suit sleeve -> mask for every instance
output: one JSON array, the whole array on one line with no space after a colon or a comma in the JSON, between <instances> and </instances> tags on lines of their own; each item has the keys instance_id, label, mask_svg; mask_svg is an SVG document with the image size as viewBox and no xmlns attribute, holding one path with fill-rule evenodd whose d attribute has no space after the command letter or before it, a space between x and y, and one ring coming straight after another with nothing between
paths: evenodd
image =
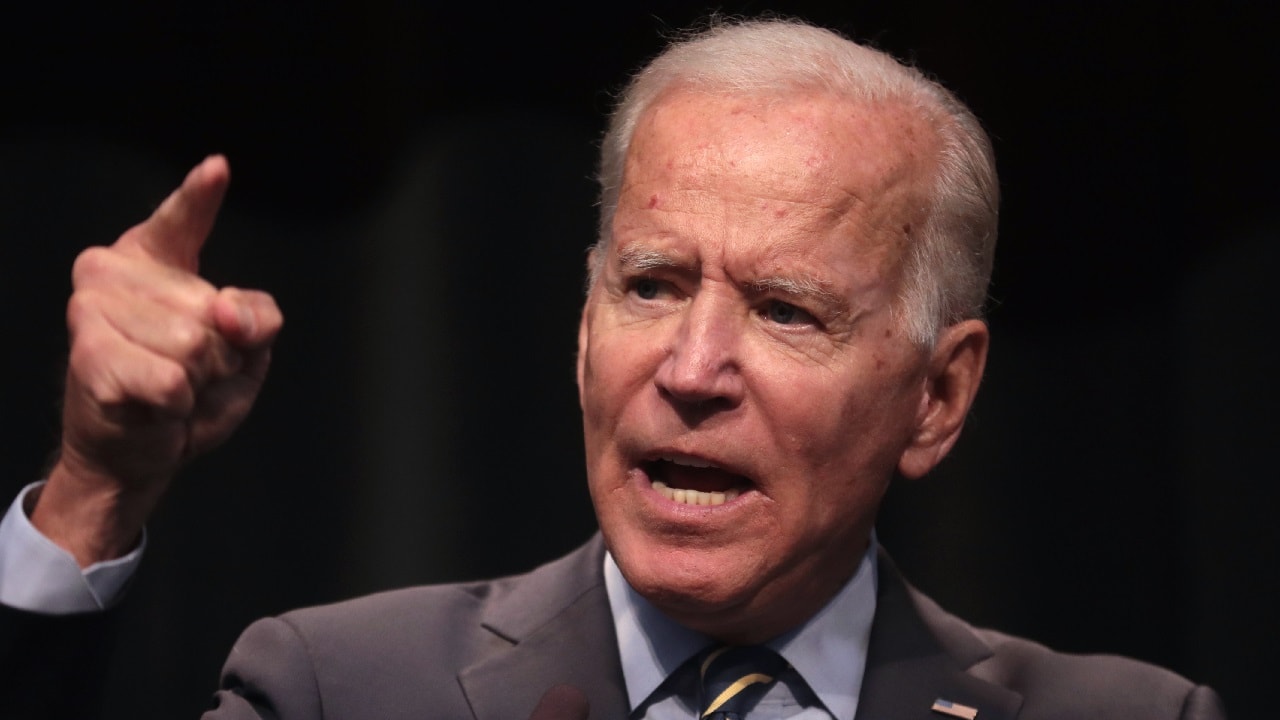
<instances>
[{"instance_id":1,"label":"suit sleeve","mask_svg":"<svg viewBox=\"0 0 1280 720\"><path fill-rule=\"evenodd\" d=\"M99 716L107 668L116 634L116 615L113 611L53 616L0 606L0 718L7 720L78 720Z\"/></svg>"},{"instance_id":2,"label":"suit sleeve","mask_svg":"<svg viewBox=\"0 0 1280 720\"><path fill-rule=\"evenodd\" d=\"M278 618L267 618L256 622L247 628L233 647L223 669L219 691L215 695L213 708L203 716L203 720L321 720L322 705L312 658L303 638L289 622Z\"/></svg>"}]
</instances>

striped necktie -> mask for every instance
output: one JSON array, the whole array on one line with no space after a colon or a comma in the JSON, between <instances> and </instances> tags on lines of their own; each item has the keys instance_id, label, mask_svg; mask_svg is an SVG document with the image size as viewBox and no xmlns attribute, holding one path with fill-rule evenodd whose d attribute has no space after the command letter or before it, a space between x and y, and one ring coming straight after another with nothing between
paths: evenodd
<instances>
[{"instance_id":1,"label":"striped necktie","mask_svg":"<svg viewBox=\"0 0 1280 720\"><path fill-rule=\"evenodd\" d=\"M740 720L767 692L780 673L788 667L787 662L773 650L762 646L721 646L710 651L700 663L701 695L699 706L702 720Z\"/></svg>"}]
</instances>

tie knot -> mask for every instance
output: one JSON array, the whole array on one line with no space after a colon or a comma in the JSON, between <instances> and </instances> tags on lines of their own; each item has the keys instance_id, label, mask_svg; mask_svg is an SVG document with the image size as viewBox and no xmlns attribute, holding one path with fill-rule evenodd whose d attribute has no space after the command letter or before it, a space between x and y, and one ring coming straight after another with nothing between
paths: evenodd
<instances>
[{"instance_id":1,"label":"tie knot","mask_svg":"<svg viewBox=\"0 0 1280 720\"><path fill-rule=\"evenodd\" d=\"M700 705L702 709L700 717L709 720L737 720L765 694L781 672L787 668L787 662L773 650L762 646L722 646L710 650L702 660L699 666L702 692Z\"/></svg>"}]
</instances>

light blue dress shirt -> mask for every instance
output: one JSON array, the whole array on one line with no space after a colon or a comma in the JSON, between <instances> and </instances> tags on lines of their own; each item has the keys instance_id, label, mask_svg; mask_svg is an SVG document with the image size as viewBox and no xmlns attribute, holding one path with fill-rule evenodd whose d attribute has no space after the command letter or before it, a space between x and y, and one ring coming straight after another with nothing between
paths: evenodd
<instances>
[{"instance_id":1,"label":"light blue dress shirt","mask_svg":"<svg viewBox=\"0 0 1280 720\"><path fill-rule=\"evenodd\" d=\"M750 714L751 720L812 719L853 720L857 707L876 602L877 577L876 548L874 536L853 577L824 608L804 625L766 644L786 658L794 670L783 674ZM612 610L632 720L690 720L698 715L692 703L696 693L696 678L691 674L669 675L713 641L670 620L628 585L610 554L605 557L606 588Z\"/></svg>"},{"instance_id":2,"label":"light blue dress shirt","mask_svg":"<svg viewBox=\"0 0 1280 720\"><path fill-rule=\"evenodd\" d=\"M146 542L145 531L140 546L124 557L94 564L82 570L73 556L40 533L30 522L24 509L27 498L43 483L32 483L22 491L9 508L0 524L0 604L23 610L48 614L67 614L98 611L109 607L119 598L141 559Z\"/></svg>"}]
</instances>

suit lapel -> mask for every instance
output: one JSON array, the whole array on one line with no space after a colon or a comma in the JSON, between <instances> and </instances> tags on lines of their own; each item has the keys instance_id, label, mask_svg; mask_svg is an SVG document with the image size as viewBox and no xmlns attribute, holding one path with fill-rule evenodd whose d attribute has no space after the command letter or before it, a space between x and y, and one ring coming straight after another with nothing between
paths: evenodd
<instances>
[{"instance_id":1,"label":"suit lapel","mask_svg":"<svg viewBox=\"0 0 1280 720\"><path fill-rule=\"evenodd\" d=\"M524 576L495 585L482 625L502 642L499 650L459 673L459 681L478 720L521 720L527 717L544 693L555 684L569 684L585 692L590 706L590 718L625 718L629 710L611 613L603 579L603 543L598 533L587 545L572 554Z\"/></svg>"},{"instance_id":2,"label":"suit lapel","mask_svg":"<svg viewBox=\"0 0 1280 720\"><path fill-rule=\"evenodd\" d=\"M887 555L881 550L879 557L877 606L869 643L867 665L860 695L856 720L944 720L948 716L931 711L934 701L940 699L977 709L977 720L1006 720L1015 716L1022 703L1021 695L968 674L967 669L991 655L991 650L962 623L938 608L907 585Z\"/></svg>"},{"instance_id":3,"label":"suit lapel","mask_svg":"<svg viewBox=\"0 0 1280 720\"><path fill-rule=\"evenodd\" d=\"M587 694L592 719L609 720L626 717L629 709L614 628L602 574L604 545L598 533L585 547L530 574L494 584L482 625L493 637L496 651L459 673L459 681L478 720L520 720L527 717L544 693L555 684L570 684ZM884 551L879 556L878 595L856 720L943 720L947 717L929 709L938 698L978 709L977 720L1008 720L1016 716L1023 696L968 674L967 670L993 652L962 623L908 586Z\"/></svg>"}]
</instances>

